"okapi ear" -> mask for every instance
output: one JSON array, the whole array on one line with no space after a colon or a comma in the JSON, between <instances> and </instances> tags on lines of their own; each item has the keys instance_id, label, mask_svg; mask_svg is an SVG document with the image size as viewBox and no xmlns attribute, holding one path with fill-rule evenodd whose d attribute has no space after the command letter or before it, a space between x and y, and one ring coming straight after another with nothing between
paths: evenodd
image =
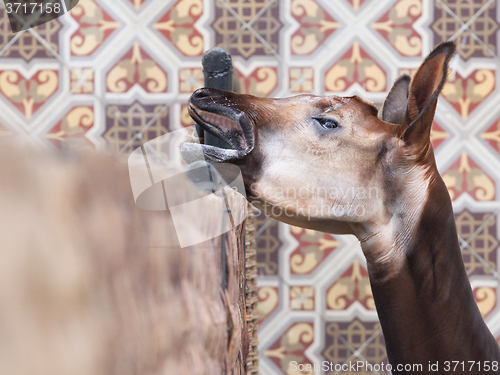
<instances>
[{"instance_id":1,"label":"okapi ear","mask_svg":"<svg viewBox=\"0 0 500 375\"><path fill-rule=\"evenodd\" d=\"M408 102L409 86L411 81L411 77L407 75L403 75L397 79L391 88L384 102L382 112L382 120L393 124L402 125L404 121Z\"/></svg>"},{"instance_id":2,"label":"okapi ear","mask_svg":"<svg viewBox=\"0 0 500 375\"><path fill-rule=\"evenodd\" d=\"M408 102L405 118L403 126L405 130L402 138L407 145L418 144L430 144L430 133L437 103L438 97L447 79L449 62L455 52L457 46L452 42L446 42L437 46L424 61L415 74L410 84Z\"/></svg>"}]
</instances>

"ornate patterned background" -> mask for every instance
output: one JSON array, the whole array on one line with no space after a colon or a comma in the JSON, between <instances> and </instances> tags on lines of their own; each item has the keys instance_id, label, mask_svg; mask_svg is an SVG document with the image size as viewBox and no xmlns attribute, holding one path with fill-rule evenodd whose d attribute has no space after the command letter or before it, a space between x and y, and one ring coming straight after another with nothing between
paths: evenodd
<instances>
[{"instance_id":1,"label":"ornate patterned background","mask_svg":"<svg viewBox=\"0 0 500 375\"><path fill-rule=\"evenodd\" d=\"M449 39L457 40L459 52L451 63L452 73L440 99L432 136L439 166L452 196L463 255L479 307L493 333L500 337L499 275L500 211L500 94L499 86L500 8L495 0L81 0L69 15L17 34L12 34L4 8L0 7L0 136L20 139L38 147L63 149L83 144L91 148L127 153L140 143L192 123L185 108L190 93L202 85L201 58L203 51L218 44L232 53L241 91L261 96L283 97L299 93L359 95L381 104L390 85L401 73L413 73L424 57L437 43ZM338 363L357 358L377 364L386 360L383 341L360 247L353 237L329 235L288 226L259 216L257 236L258 246L261 374L291 374L288 362L316 363L326 360Z\"/></svg>"}]
</instances>

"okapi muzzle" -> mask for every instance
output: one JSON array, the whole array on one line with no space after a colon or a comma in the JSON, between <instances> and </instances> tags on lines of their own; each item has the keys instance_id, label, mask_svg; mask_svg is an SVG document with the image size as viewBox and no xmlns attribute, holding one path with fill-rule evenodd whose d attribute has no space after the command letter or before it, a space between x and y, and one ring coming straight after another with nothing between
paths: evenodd
<instances>
[{"instance_id":1,"label":"okapi muzzle","mask_svg":"<svg viewBox=\"0 0 500 375\"><path fill-rule=\"evenodd\" d=\"M255 121L256 115L252 109L251 102L259 99L244 95L239 95L228 91L206 88L202 88L193 93L189 101L188 111L193 120L207 132L222 140L230 148L222 148L210 145L197 145L202 148L203 153L208 161L219 162L235 161L241 159L247 155L253 150L255 141ZM182 148L183 155L189 160L189 154L193 146L185 143Z\"/></svg>"}]
</instances>

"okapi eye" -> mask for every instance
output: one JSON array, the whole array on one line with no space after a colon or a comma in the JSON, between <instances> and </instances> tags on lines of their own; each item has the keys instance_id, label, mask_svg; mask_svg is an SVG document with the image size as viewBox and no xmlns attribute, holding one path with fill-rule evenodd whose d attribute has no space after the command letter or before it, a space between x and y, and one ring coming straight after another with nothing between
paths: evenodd
<instances>
[{"instance_id":1,"label":"okapi eye","mask_svg":"<svg viewBox=\"0 0 500 375\"><path fill-rule=\"evenodd\" d=\"M334 129L338 127L339 127L339 123L335 120L331 118L321 117L313 117L313 119L317 121L323 128L328 129Z\"/></svg>"}]
</instances>

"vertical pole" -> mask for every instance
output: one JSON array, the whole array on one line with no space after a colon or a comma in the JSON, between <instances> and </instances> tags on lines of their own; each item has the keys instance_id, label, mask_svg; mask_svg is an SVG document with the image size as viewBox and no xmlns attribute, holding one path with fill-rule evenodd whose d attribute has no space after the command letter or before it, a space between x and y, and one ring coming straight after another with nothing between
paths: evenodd
<instances>
[{"instance_id":1,"label":"vertical pole","mask_svg":"<svg viewBox=\"0 0 500 375\"><path fill-rule=\"evenodd\" d=\"M243 244L243 259L245 276L244 289L245 304L244 308L248 315L244 323L247 328L249 336L249 344L251 348L251 357L253 369L253 373L256 373L258 367L257 338L257 328L255 315L256 293L255 277L256 273L255 246L254 239L255 228L252 220L250 224L247 220L247 224ZM221 48L215 47L205 53L202 60L205 87L233 91L233 69L231 56L228 52ZM225 290L227 286L227 273L226 234L221 235L221 247L222 289ZM205 144L212 145L223 148L230 148L226 143L206 132L196 124L196 129L199 136L204 136ZM250 274L250 269L247 270L247 243L251 245L253 252L249 255L251 262L251 267L255 272ZM224 189L222 192L229 217L234 226L232 215ZM251 276L253 279L251 293L247 291L247 280ZM247 294L252 294L252 300L247 300ZM250 229L251 239L246 237ZM250 210L248 220L250 220L252 213ZM225 216L223 216L223 228L225 223ZM251 205L248 203L248 209L251 210ZM252 323L248 327L248 321ZM230 331L227 335L231 335Z\"/></svg>"},{"instance_id":2,"label":"vertical pole","mask_svg":"<svg viewBox=\"0 0 500 375\"><path fill-rule=\"evenodd\" d=\"M219 47L215 47L205 52L202 61L205 87L220 89L230 91L232 90L232 82L233 68L231 55L225 50ZM222 287L224 291L227 286L227 272L226 235L223 234L221 239L222 243L221 249L222 257L221 261L222 271ZM196 125L198 135L204 135L205 144L216 146L222 148L230 148L225 142L213 136ZM222 191L229 215L231 215L226 196L224 191Z\"/></svg>"},{"instance_id":3,"label":"vertical pole","mask_svg":"<svg viewBox=\"0 0 500 375\"><path fill-rule=\"evenodd\" d=\"M219 47L215 47L205 52L202 61L205 87L220 89L230 91L232 91L232 82L233 68L231 55L225 50ZM206 132L204 133L205 144L216 146L222 148L231 148L225 142L217 138ZM197 131L199 135L203 130L197 125Z\"/></svg>"}]
</instances>

